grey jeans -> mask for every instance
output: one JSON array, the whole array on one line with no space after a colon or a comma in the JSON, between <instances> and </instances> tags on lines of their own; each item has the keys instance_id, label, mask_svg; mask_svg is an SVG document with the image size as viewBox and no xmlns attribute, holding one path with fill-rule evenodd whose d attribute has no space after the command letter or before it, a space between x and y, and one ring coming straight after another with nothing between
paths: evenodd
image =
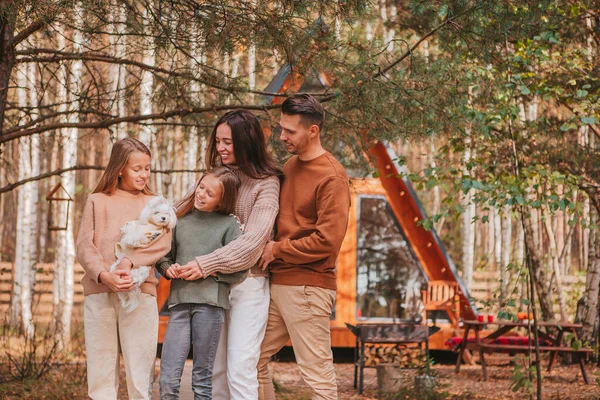
<instances>
[{"instance_id":1,"label":"grey jeans","mask_svg":"<svg viewBox=\"0 0 600 400\"><path fill-rule=\"evenodd\" d=\"M162 348L160 375L159 381L160 385L160 396L162 400L173 399L179 399L180 383L185 362L191 346L193 346L193 357L192 388L195 400L211 399L212 393L212 371L221 330L224 323L224 309L219 307L205 304L186 304L174 305L170 310L170 316Z\"/></svg>"}]
</instances>

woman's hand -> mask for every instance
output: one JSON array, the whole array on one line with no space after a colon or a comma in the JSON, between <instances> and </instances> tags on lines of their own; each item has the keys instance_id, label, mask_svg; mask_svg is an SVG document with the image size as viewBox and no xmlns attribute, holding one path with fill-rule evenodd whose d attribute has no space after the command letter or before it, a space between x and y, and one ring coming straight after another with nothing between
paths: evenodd
<instances>
[{"instance_id":1,"label":"woman's hand","mask_svg":"<svg viewBox=\"0 0 600 400\"><path fill-rule=\"evenodd\" d=\"M189 280L190 281L204 278L203 273L197 261L193 260L186 264L181 266L177 269L179 279Z\"/></svg>"},{"instance_id":2,"label":"woman's hand","mask_svg":"<svg viewBox=\"0 0 600 400\"><path fill-rule=\"evenodd\" d=\"M133 285L133 281L128 272L126 271L118 269L112 272L106 271L102 271L99 276L101 282L108 286L113 292L126 292L132 289Z\"/></svg>"},{"instance_id":3,"label":"woman's hand","mask_svg":"<svg viewBox=\"0 0 600 400\"><path fill-rule=\"evenodd\" d=\"M179 277L179 273L178 269L180 268L180 265L176 263L174 263L165 271L165 275L171 279L178 279Z\"/></svg>"}]
</instances>

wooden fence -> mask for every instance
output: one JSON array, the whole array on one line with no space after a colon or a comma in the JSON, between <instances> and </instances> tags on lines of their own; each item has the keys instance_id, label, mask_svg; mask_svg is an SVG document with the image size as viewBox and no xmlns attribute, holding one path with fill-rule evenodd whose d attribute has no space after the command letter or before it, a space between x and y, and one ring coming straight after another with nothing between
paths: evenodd
<instances>
[{"instance_id":1,"label":"wooden fence","mask_svg":"<svg viewBox=\"0 0 600 400\"><path fill-rule=\"evenodd\" d=\"M476 306L481 308L485 312L497 312L498 302L497 298L500 293L499 272L475 271L473 277L473 281L470 294L475 301ZM574 316L578 300L583 294L585 287L585 276L562 276L564 296L566 301L566 311L568 316ZM560 318L559 305L555 287L553 287L554 301L554 311L558 319ZM509 290L513 290L519 284L515 282L514 276L509 285ZM519 303L518 295L512 295L512 299Z\"/></svg>"},{"instance_id":2,"label":"wooden fence","mask_svg":"<svg viewBox=\"0 0 600 400\"><path fill-rule=\"evenodd\" d=\"M54 264L38 264L35 279L35 287L32 311L36 322L47 323L51 321L53 316L53 290ZM10 308L10 305L13 282L13 263L0 263L0 315L6 316ZM76 263L74 270L74 293L73 318L79 321L83 321L83 289L80 282L84 274L82 267Z\"/></svg>"},{"instance_id":3,"label":"wooden fence","mask_svg":"<svg viewBox=\"0 0 600 400\"><path fill-rule=\"evenodd\" d=\"M53 290L54 264L39 264L36 275L35 293L33 299L33 310L36 321L44 323L51 321L53 308ZM494 296L499 294L499 277L497 272L491 272L475 271L470 295L483 312L496 312L495 306L497 302ZM581 296L585 287L585 276L568 276L563 278L565 297L567 301L567 315L574 315L577 301ZM0 263L0 315L6 315L9 309L13 280L13 265L9 263ZM79 321L83 319L83 287L79 284L84 272L80 265L76 264L74 270L74 297L73 316L74 320ZM555 300L555 313L558 313L558 302ZM514 287L514 282L510 287Z\"/></svg>"}]
</instances>

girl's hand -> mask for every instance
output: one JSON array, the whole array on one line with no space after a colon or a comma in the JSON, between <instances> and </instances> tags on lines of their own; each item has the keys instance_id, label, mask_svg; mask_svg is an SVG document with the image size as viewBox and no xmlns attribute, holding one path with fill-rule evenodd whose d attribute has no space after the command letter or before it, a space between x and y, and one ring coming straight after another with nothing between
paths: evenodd
<instances>
[{"instance_id":1,"label":"girl's hand","mask_svg":"<svg viewBox=\"0 0 600 400\"><path fill-rule=\"evenodd\" d=\"M193 260L188 263L178 268L178 278L191 281L192 280L196 280L204 278L201 268L196 260Z\"/></svg>"},{"instance_id":2,"label":"girl's hand","mask_svg":"<svg viewBox=\"0 0 600 400\"><path fill-rule=\"evenodd\" d=\"M179 273L178 269L180 268L180 265L176 263L174 264L173 264L165 271L165 275L171 279L175 279L179 278Z\"/></svg>"},{"instance_id":3,"label":"girl's hand","mask_svg":"<svg viewBox=\"0 0 600 400\"><path fill-rule=\"evenodd\" d=\"M102 283L106 285L114 292L126 292L132 289L133 285L133 281L128 272L118 269L112 272L106 271L102 271L99 276Z\"/></svg>"}]
</instances>

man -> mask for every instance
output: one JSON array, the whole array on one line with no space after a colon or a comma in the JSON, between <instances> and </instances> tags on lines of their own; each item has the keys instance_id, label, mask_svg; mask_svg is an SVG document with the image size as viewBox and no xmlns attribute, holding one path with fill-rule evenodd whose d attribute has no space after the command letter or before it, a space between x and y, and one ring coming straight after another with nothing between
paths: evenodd
<instances>
[{"instance_id":1,"label":"man","mask_svg":"<svg viewBox=\"0 0 600 400\"><path fill-rule=\"evenodd\" d=\"M273 385L268 366L269 358L276 353L291 339L299 369L306 384L312 388L312 399L337 399L336 375L332 356L330 332L330 318L336 296L336 261L347 227L350 199L348 177L340 163L321 146L320 137L324 122L324 110L320 103L310 95L298 94L284 100L281 109L281 139L290 153L294 155L284 166L284 180L282 184L276 238L265 246L260 262L263 269L270 265L271 277L269 318L258 365L259 399L268 400L275 399Z\"/></svg>"}]
</instances>

